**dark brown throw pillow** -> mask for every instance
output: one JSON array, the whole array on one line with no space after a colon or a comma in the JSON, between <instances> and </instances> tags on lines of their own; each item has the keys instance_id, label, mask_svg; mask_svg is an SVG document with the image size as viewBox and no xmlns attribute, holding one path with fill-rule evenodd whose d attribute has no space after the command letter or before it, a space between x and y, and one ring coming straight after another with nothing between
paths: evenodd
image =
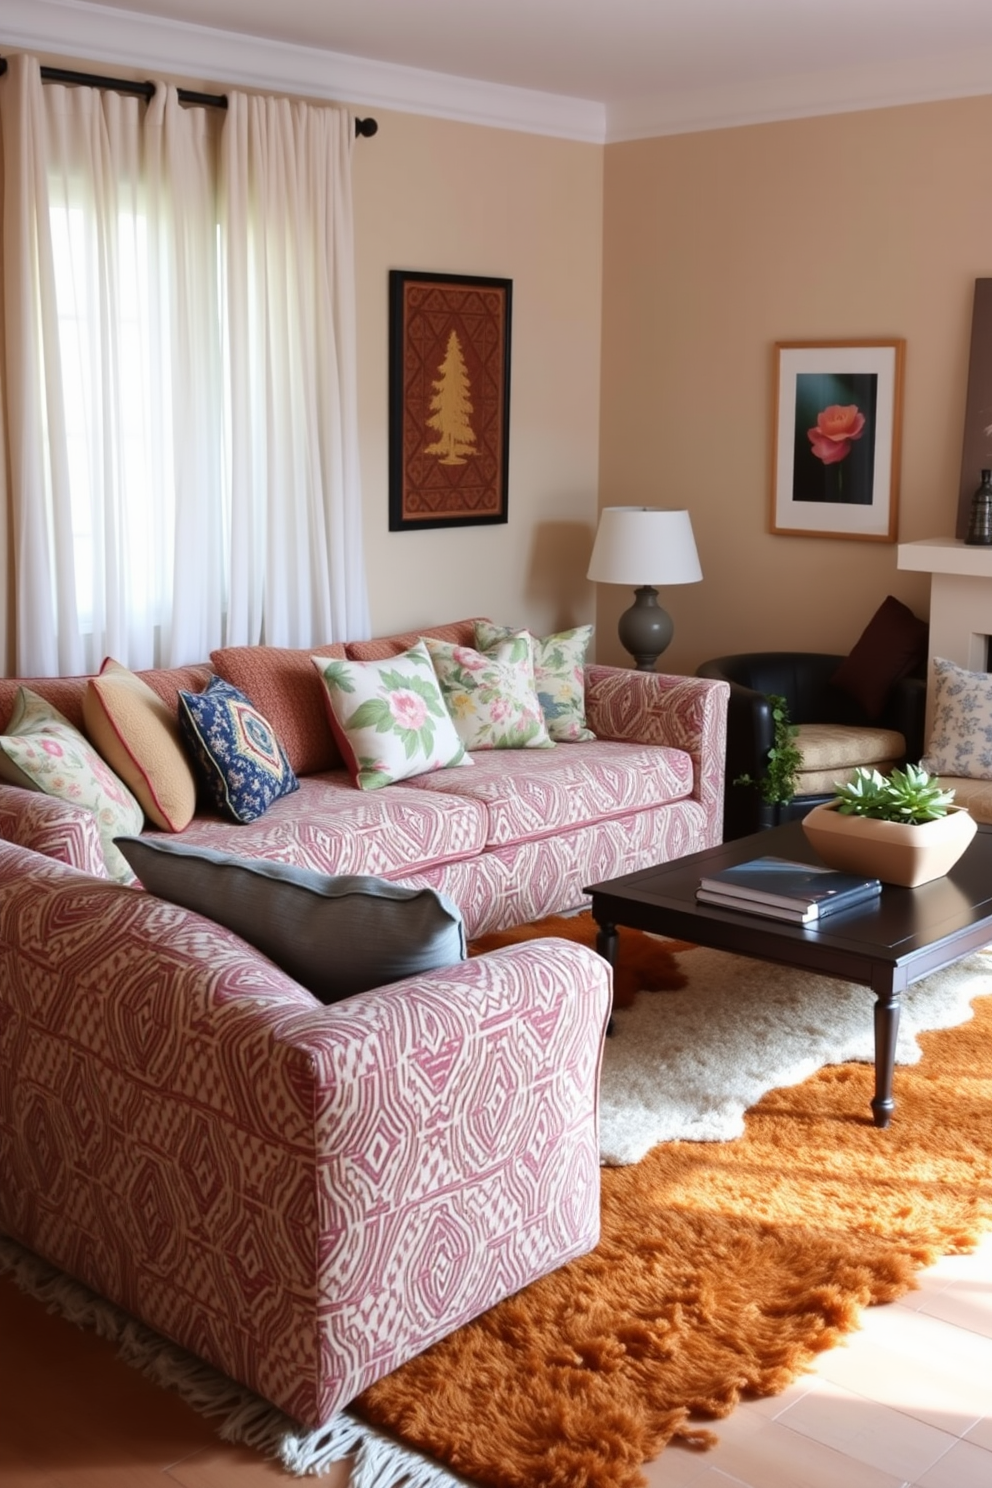
<instances>
[{"instance_id":1,"label":"dark brown throw pillow","mask_svg":"<svg viewBox=\"0 0 992 1488\"><path fill-rule=\"evenodd\" d=\"M894 685L920 667L926 659L928 643L928 624L917 617L905 604L890 595L877 610L852 650L832 676L831 682L846 692L858 702L869 719L877 719L882 713Z\"/></svg>"}]
</instances>

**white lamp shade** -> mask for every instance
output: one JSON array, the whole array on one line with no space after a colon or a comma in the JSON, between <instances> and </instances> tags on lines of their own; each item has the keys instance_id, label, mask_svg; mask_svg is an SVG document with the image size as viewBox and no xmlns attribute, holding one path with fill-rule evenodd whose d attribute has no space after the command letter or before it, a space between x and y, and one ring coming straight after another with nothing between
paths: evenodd
<instances>
[{"instance_id":1,"label":"white lamp shade","mask_svg":"<svg viewBox=\"0 0 992 1488\"><path fill-rule=\"evenodd\" d=\"M703 579L688 511L638 507L608 507L601 510L595 542L587 573L589 580L633 586L658 586L690 583Z\"/></svg>"}]
</instances>

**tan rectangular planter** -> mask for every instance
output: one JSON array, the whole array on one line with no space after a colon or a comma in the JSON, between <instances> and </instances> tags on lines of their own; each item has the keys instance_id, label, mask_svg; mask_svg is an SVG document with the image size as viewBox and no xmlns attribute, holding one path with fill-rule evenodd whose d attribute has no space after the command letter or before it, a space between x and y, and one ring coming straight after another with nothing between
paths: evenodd
<instances>
[{"instance_id":1,"label":"tan rectangular planter","mask_svg":"<svg viewBox=\"0 0 992 1488\"><path fill-rule=\"evenodd\" d=\"M815 806L803 819L802 826L812 847L827 866L843 871L876 877L883 882L908 887L914 887L945 875L963 854L977 830L977 824L964 807L950 806L945 817L921 824L908 824L840 813L836 801Z\"/></svg>"}]
</instances>

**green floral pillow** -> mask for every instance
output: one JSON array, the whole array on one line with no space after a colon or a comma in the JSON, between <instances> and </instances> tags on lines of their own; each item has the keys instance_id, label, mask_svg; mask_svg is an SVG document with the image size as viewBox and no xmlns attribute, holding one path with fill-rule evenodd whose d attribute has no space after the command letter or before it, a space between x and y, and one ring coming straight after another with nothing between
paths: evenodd
<instances>
[{"instance_id":1,"label":"green floral pillow","mask_svg":"<svg viewBox=\"0 0 992 1488\"><path fill-rule=\"evenodd\" d=\"M586 725L584 686L584 663L593 632L593 625L584 625L541 639L532 636L535 682L549 737L556 742L575 742L592 741L596 736ZM511 627L498 627L485 620L475 621L475 642L480 651L488 653L490 648L516 633Z\"/></svg>"},{"instance_id":2,"label":"green floral pillow","mask_svg":"<svg viewBox=\"0 0 992 1488\"><path fill-rule=\"evenodd\" d=\"M528 631L512 633L485 652L424 637L450 715L465 747L474 750L554 747L554 741L549 737L535 687L532 641Z\"/></svg>"},{"instance_id":3,"label":"green floral pillow","mask_svg":"<svg viewBox=\"0 0 992 1488\"><path fill-rule=\"evenodd\" d=\"M103 853L110 878L127 883L134 877L129 865L112 840L119 835L140 833L145 823L142 806L81 733L54 706L28 688L21 687L5 734L0 740L0 779L36 790L91 811L96 818Z\"/></svg>"},{"instance_id":4,"label":"green floral pillow","mask_svg":"<svg viewBox=\"0 0 992 1488\"><path fill-rule=\"evenodd\" d=\"M423 642L400 655L374 661L355 661L315 656L310 658L323 681L332 731L355 785L364 790L374 789L433 770L472 764L446 707L430 657Z\"/></svg>"}]
</instances>

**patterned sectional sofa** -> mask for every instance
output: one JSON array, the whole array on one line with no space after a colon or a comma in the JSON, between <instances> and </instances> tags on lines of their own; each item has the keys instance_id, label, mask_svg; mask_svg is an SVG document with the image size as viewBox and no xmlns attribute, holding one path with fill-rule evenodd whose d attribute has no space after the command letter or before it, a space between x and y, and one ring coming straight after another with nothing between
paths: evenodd
<instances>
[{"instance_id":1,"label":"patterned sectional sofa","mask_svg":"<svg viewBox=\"0 0 992 1488\"><path fill-rule=\"evenodd\" d=\"M608 971L593 953L561 941L530 942L325 1006L242 940L195 913L108 879L92 814L36 791L0 783L0 1229L311 1427L324 1422L368 1384L508 1294L594 1245L598 1236L597 1082L610 997ZM587 718L596 742L476 755L474 768L440 772L375 791L357 791L335 758L310 653L238 647L211 660L274 724L301 783L249 826L198 813L182 840L340 873L374 874L442 890L461 907L470 936L578 905L583 885L718 842L721 831L726 684L592 666L586 670ZM29 683L80 728L85 678ZM202 689L208 666L141 674L171 707L180 688ZM401 636L347 647L358 658L396 654L416 638ZM0 680L0 724L8 718L18 683ZM471 645L471 621L429 631Z\"/></svg>"}]
</instances>

